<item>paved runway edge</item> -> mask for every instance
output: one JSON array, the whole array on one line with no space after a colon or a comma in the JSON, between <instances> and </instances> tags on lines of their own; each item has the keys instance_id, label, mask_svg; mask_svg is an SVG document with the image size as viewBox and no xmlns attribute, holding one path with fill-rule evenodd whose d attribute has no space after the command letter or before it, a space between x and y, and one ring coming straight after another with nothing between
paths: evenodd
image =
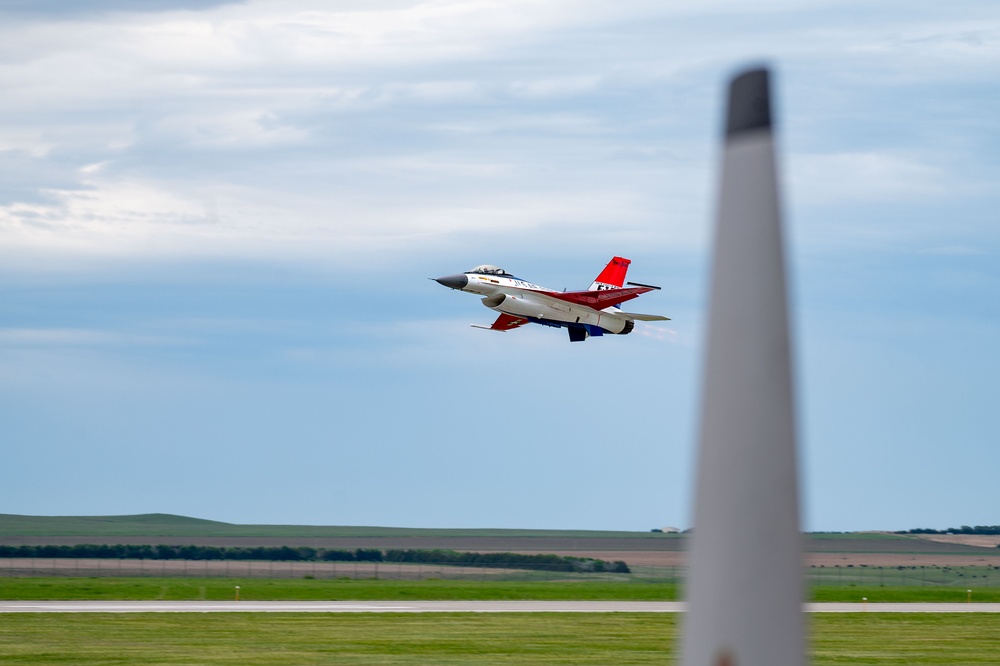
<instances>
[{"instance_id":1,"label":"paved runway edge","mask_svg":"<svg viewBox=\"0 0 1000 666\"><path fill-rule=\"evenodd\" d=\"M0 613L218 613L222 612L263 613L511 613L676 613L685 611L684 602L518 601L376 601L372 602L338 601L64 601L9 601L0 601ZM805 605L805 611L815 613L1000 613L1000 603L811 603Z\"/></svg>"}]
</instances>

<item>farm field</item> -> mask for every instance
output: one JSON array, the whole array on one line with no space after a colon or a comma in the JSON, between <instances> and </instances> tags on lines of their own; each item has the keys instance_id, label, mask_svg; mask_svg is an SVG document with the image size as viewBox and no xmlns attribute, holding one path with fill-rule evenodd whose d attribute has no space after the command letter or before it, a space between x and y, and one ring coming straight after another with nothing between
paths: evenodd
<instances>
[{"instance_id":1,"label":"farm field","mask_svg":"<svg viewBox=\"0 0 1000 666\"><path fill-rule=\"evenodd\" d=\"M583 575L477 567L460 567L427 563L282 561L250 560L87 559L32 557L0 558L0 577L103 577L107 576L237 578L397 579L401 580L450 579L473 581L541 582L625 582L638 580L674 585L683 578L686 539L683 535L646 532L620 532L468 529L464 530L276 525L238 525L165 514L93 517L44 517L0 514L0 546L69 546L84 543L98 544L304 547L326 550L377 549L449 550L464 552L502 552L596 558L608 562L625 561L632 574L590 573ZM964 588L1000 588L1000 549L964 539L930 539L919 536L864 532L804 535L805 567L812 586L879 587L922 586Z\"/></svg>"},{"instance_id":2,"label":"farm field","mask_svg":"<svg viewBox=\"0 0 1000 666\"><path fill-rule=\"evenodd\" d=\"M677 664L678 615L671 614L532 614L338 615L308 614L266 615L248 613L211 615L165 614L112 615L29 614L0 616L0 653L5 664L144 664L153 666L196 663L205 665L364 664L404 665L417 664ZM1000 664L1000 618L990 615L933 614L903 615L863 613L812 616L809 650L812 664Z\"/></svg>"},{"instance_id":3,"label":"farm field","mask_svg":"<svg viewBox=\"0 0 1000 666\"><path fill-rule=\"evenodd\" d=\"M648 532L573 531L565 530L441 529L278 525L242 525L164 514L93 517L27 516L0 514L0 545L148 544L195 545L230 547L267 546L304 546L327 549L442 549L483 552L547 553L627 561L629 565L682 566L686 539L683 535ZM1000 549L903 535L866 532L804 535L810 565L825 566L864 564L875 566L918 565L922 564L957 565L974 561L1000 564Z\"/></svg>"},{"instance_id":4,"label":"farm field","mask_svg":"<svg viewBox=\"0 0 1000 666\"><path fill-rule=\"evenodd\" d=\"M161 578L288 579L409 581L440 580L481 582L638 583L676 584L683 580L684 567L630 563L630 573L607 571L571 572L558 568L533 570L426 562L315 561L143 559L72 558L42 557L0 557L0 578L125 578ZM977 558L963 558L956 564L908 564L893 566L860 564L812 565L803 570L810 585L821 587L837 586L886 587L917 586L931 587L1000 588L1000 559L984 562Z\"/></svg>"}]
</instances>

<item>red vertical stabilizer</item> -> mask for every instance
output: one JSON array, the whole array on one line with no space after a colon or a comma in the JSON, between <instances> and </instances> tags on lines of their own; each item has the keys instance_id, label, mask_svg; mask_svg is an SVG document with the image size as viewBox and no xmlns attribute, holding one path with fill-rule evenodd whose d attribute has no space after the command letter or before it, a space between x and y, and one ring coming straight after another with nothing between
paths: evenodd
<instances>
[{"instance_id":1,"label":"red vertical stabilizer","mask_svg":"<svg viewBox=\"0 0 1000 666\"><path fill-rule=\"evenodd\" d=\"M590 287L588 291L594 291L606 289L615 289L623 287L627 271L632 260L616 256L609 262Z\"/></svg>"}]
</instances>

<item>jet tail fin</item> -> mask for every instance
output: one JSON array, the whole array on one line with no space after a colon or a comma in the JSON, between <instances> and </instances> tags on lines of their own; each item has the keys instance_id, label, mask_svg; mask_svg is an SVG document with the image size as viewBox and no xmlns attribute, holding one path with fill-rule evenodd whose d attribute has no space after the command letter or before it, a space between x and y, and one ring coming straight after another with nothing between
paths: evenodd
<instances>
[{"instance_id":1,"label":"jet tail fin","mask_svg":"<svg viewBox=\"0 0 1000 666\"><path fill-rule=\"evenodd\" d=\"M607 265L597 277L587 291L594 291L608 289L619 289L623 287L627 271L630 264L631 260L621 257L615 256Z\"/></svg>"}]
</instances>

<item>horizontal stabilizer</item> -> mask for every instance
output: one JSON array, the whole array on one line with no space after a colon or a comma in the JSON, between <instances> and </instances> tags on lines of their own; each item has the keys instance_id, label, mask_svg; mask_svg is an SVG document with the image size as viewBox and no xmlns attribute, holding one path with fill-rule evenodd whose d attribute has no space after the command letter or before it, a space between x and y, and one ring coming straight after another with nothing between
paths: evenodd
<instances>
[{"instance_id":1,"label":"horizontal stabilizer","mask_svg":"<svg viewBox=\"0 0 1000 666\"><path fill-rule=\"evenodd\" d=\"M623 312L614 313L625 318L633 320L646 321L668 321L671 319L664 316L658 315Z\"/></svg>"},{"instance_id":2,"label":"horizontal stabilizer","mask_svg":"<svg viewBox=\"0 0 1000 666\"><path fill-rule=\"evenodd\" d=\"M640 295L653 289L649 287L630 287L628 288L621 288L555 293L549 293L545 296L572 303L586 306L596 309L603 309L618 305L623 302L636 298Z\"/></svg>"},{"instance_id":3,"label":"horizontal stabilizer","mask_svg":"<svg viewBox=\"0 0 1000 666\"><path fill-rule=\"evenodd\" d=\"M529 320L522 317L518 317L510 315L504 313L500 315L493 325L488 327L474 324L470 325L473 327L487 330L504 331L510 330L521 326L530 322Z\"/></svg>"}]
</instances>

